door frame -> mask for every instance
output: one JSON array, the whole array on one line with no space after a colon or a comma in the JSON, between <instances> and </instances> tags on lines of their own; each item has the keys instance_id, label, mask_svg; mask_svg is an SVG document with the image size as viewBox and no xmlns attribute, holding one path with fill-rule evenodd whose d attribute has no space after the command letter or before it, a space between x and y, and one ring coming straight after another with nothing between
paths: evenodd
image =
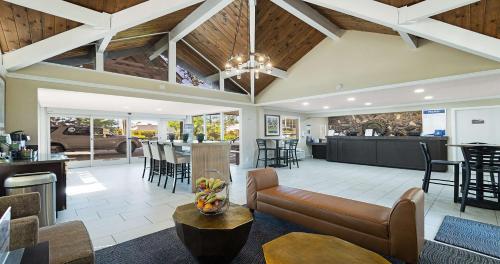
<instances>
[{"instance_id":1,"label":"door frame","mask_svg":"<svg viewBox=\"0 0 500 264\"><path fill-rule=\"evenodd\" d=\"M457 113L458 111L471 110L477 110L493 108L500 108L500 105L490 105L488 106L483 106L467 107L451 108L451 122L450 126L452 130L450 134L451 134L451 144L458 144L457 139ZM459 155L457 155L457 154L459 150L456 150L451 152L452 153L451 158L453 160L457 160Z\"/></svg>"},{"instance_id":2,"label":"door frame","mask_svg":"<svg viewBox=\"0 0 500 264\"><path fill-rule=\"evenodd\" d=\"M109 112L93 110L68 109L58 108L45 108L39 107L39 113L45 117L39 127L39 135L44 135L44 133L40 131L45 131L47 136L39 138L39 142L41 146L44 146L45 152L51 154L50 139L50 117L79 117L90 118L90 130L92 134L89 136L91 157L89 161L78 161L74 162L70 168L89 167L106 165L134 163L143 160L139 157L132 157L130 152L131 148L131 140L127 140L127 158L123 158L114 160L106 160L95 162L94 157L93 145L94 141L92 140L94 131L93 122L94 119L109 118L116 118L125 119L127 123L127 131L126 133L127 139L131 138L131 120L158 120L158 135L160 140L161 129L160 128L162 122L173 120L177 121L181 120L185 122L187 116L177 115L143 114L141 113L136 114L120 112Z\"/></svg>"}]
</instances>

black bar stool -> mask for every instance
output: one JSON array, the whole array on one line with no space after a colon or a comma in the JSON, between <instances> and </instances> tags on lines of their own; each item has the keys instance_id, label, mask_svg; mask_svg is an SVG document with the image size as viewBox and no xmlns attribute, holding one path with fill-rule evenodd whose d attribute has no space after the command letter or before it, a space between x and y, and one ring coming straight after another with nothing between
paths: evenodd
<instances>
[{"instance_id":1,"label":"black bar stool","mask_svg":"<svg viewBox=\"0 0 500 264\"><path fill-rule=\"evenodd\" d=\"M463 183L462 191L461 212L465 211L466 204L468 203L468 196L472 190L475 192L475 201L477 205L481 206L487 202L484 198L497 198L496 205L491 205L489 209L500 209L500 184L498 180L495 180L495 174L500 175L500 148L478 144L477 146L462 146L462 152L465 159L465 179ZM490 180L484 180L484 173L489 173L490 177ZM475 179L472 178L472 171L475 171ZM493 196L486 196L485 193L491 193ZM488 201L490 205L493 201Z\"/></svg>"},{"instance_id":2,"label":"black bar stool","mask_svg":"<svg viewBox=\"0 0 500 264\"><path fill-rule=\"evenodd\" d=\"M285 146L283 149L285 153L285 160L287 165L289 165L290 170L291 168L292 163L297 165L297 168L299 168L298 158L297 157L297 153L298 139L290 139L292 140L285 141Z\"/></svg>"},{"instance_id":3,"label":"black bar stool","mask_svg":"<svg viewBox=\"0 0 500 264\"><path fill-rule=\"evenodd\" d=\"M271 161L275 159L271 158L268 158L268 151L274 151L277 149L273 148L268 148L267 145L267 141L264 139L256 139L256 140L258 147L258 155L256 165L256 169L258 166L259 161L264 161L264 166L267 167L268 165L268 161ZM261 158L261 152L264 152L264 158Z\"/></svg>"},{"instance_id":4,"label":"black bar stool","mask_svg":"<svg viewBox=\"0 0 500 264\"><path fill-rule=\"evenodd\" d=\"M454 186L454 202L458 202L459 182L459 178L460 164L463 163L459 161L437 160L432 160L429 148L426 142L420 142L420 146L424 157L426 167L422 185L422 188L426 194L429 188L430 183L439 185L450 186ZM432 169L433 165L439 165L454 166L454 179L453 181L441 179L431 179ZM454 184L448 184L452 182Z\"/></svg>"}]
</instances>

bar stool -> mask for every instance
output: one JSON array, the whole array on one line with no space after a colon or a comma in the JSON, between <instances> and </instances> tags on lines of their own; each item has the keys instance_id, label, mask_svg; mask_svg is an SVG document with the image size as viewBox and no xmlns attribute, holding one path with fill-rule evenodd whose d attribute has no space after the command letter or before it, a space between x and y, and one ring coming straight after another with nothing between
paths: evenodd
<instances>
[{"instance_id":1,"label":"bar stool","mask_svg":"<svg viewBox=\"0 0 500 264\"><path fill-rule=\"evenodd\" d=\"M292 163L297 165L297 168L299 168L298 158L297 157L297 153L298 139L292 139L285 142L285 147L283 148L285 156L285 160L290 169L291 169L291 167Z\"/></svg>"},{"instance_id":2,"label":"bar stool","mask_svg":"<svg viewBox=\"0 0 500 264\"><path fill-rule=\"evenodd\" d=\"M271 158L271 159L268 158L268 151L274 151L277 149L273 148L268 148L267 145L267 141L264 139L256 139L256 140L258 147L258 155L256 164L256 168L258 168L258 165L259 161L264 161L264 166L267 167L268 163L269 160L275 160ZM264 159L260 158L261 152L264 152Z\"/></svg>"},{"instance_id":3,"label":"bar stool","mask_svg":"<svg viewBox=\"0 0 500 264\"><path fill-rule=\"evenodd\" d=\"M460 165L462 162L458 161L438 160L432 160L431 157L430 151L426 142L420 142L420 146L423 154L424 155L425 165L426 166L423 181L422 188L426 194L429 188L430 183L447 186L454 186L454 202L458 202L459 177ZM441 179L431 179L432 169L433 165L439 165L454 166L454 179L453 181ZM454 183L452 184L446 184L448 183Z\"/></svg>"},{"instance_id":4,"label":"bar stool","mask_svg":"<svg viewBox=\"0 0 500 264\"><path fill-rule=\"evenodd\" d=\"M172 193L175 193L175 191L178 178L182 181L186 177L189 185L190 181L190 175L189 177L190 168L190 164L191 160L189 155L183 155L175 151L174 146L170 143L165 143L163 147L166 162L171 164L172 169L167 172L169 177L173 177L174 183L173 181L173 186ZM164 188L166 188L168 176L164 184ZM182 174L180 178L178 176L178 174Z\"/></svg>"},{"instance_id":5,"label":"bar stool","mask_svg":"<svg viewBox=\"0 0 500 264\"><path fill-rule=\"evenodd\" d=\"M143 171L142 178L144 178L146 169L149 169L149 175L151 175L151 173L153 165L152 166L153 160L151 154L151 150L150 148L149 141L145 140L147 141L141 141L142 149L143 147L144 162L144 166ZM149 163L149 168L147 165L148 161ZM149 180L149 177L148 178Z\"/></svg>"},{"instance_id":6,"label":"bar stool","mask_svg":"<svg viewBox=\"0 0 500 264\"><path fill-rule=\"evenodd\" d=\"M476 146L462 146L462 152L465 159L465 179L463 182L461 207L460 211L464 213L470 191L475 191L476 201L480 203L484 202L484 198L497 198L497 202L495 209L500 208L500 185L499 180L495 181L495 174L500 175L500 150L498 147L482 146L479 144ZM490 180L484 180L484 174L485 172L490 174ZM472 171L476 172L475 179L472 179ZM489 193L494 194L491 196L485 196L484 193Z\"/></svg>"},{"instance_id":7,"label":"bar stool","mask_svg":"<svg viewBox=\"0 0 500 264\"><path fill-rule=\"evenodd\" d=\"M153 170L150 179L151 182L153 182L154 177L156 174L159 175L158 186L160 185L161 178L163 173L166 172L166 168L163 167L164 161L165 160L164 156L163 149L160 144L156 141L154 142L150 142L151 155L153 160ZM157 163L158 167L155 167Z\"/></svg>"}]
</instances>

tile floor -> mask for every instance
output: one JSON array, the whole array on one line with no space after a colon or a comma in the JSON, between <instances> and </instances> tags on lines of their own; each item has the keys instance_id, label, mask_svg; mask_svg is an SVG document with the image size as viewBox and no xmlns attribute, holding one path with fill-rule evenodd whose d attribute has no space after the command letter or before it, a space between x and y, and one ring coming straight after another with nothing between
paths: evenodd
<instances>
[{"instance_id":1,"label":"tile floor","mask_svg":"<svg viewBox=\"0 0 500 264\"><path fill-rule=\"evenodd\" d=\"M80 219L86 224L95 248L99 249L174 226L171 216L178 205L193 202L193 197L186 183L178 183L176 193L172 194L171 178L166 189L141 178L142 164L127 164L87 168L71 169L68 176L68 209L59 213L58 222ZM423 172L417 171L357 165L327 162L323 160L309 160L300 163L300 168L284 168L278 169L280 184L377 204L390 207L399 196L410 187L420 186ZM425 239L433 239L445 215L450 215L500 225L500 211L494 211L468 207L465 213L460 213L458 204L452 202L453 188L432 184L425 198ZM231 189L231 202L245 204L246 170L232 166L233 182ZM432 175L451 179L450 173L436 173Z\"/></svg>"}]
</instances>

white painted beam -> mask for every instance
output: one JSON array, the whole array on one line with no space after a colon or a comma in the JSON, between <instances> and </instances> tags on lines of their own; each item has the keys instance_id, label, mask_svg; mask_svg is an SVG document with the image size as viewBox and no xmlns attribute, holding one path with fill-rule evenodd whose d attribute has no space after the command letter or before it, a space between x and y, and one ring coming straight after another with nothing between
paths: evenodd
<instances>
[{"instance_id":1,"label":"white painted beam","mask_svg":"<svg viewBox=\"0 0 500 264\"><path fill-rule=\"evenodd\" d=\"M170 40L177 42L195 29L223 9L229 4L233 2L233 0L207 0L190 14L174 28L171 31Z\"/></svg>"},{"instance_id":2,"label":"white painted beam","mask_svg":"<svg viewBox=\"0 0 500 264\"><path fill-rule=\"evenodd\" d=\"M83 25L78 27L37 42L17 50L10 52L4 56L4 62L5 66L8 71L16 70L36 63L60 54L103 38L110 34L123 30L176 11L202 1L203 0L171 0L167 1L161 0L150 0L118 12L111 15L111 28L104 29L98 28L88 25Z\"/></svg>"},{"instance_id":3,"label":"white painted beam","mask_svg":"<svg viewBox=\"0 0 500 264\"><path fill-rule=\"evenodd\" d=\"M0 77L4 79L6 77L7 71L3 64L3 55L1 51L0 52Z\"/></svg>"},{"instance_id":4,"label":"white painted beam","mask_svg":"<svg viewBox=\"0 0 500 264\"><path fill-rule=\"evenodd\" d=\"M409 23L413 23L419 20L433 16L454 9L480 1L478 0L426 0L413 5L407 7L407 6L399 8L399 23L402 24Z\"/></svg>"},{"instance_id":5,"label":"white painted beam","mask_svg":"<svg viewBox=\"0 0 500 264\"><path fill-rule=\"evenodd\" d=\"M150 0L112 14L111 28L116 31L122 31L129 28L155 19L193 5L203 1L204 0L167 0L169 1L161 0Z\"/></svg>"},{"instance_id":6,"label":"white painted beam","mask_svg":"<svg viewBox=\"0 0 500 264\"><path fill-rule=\"evenodd\" d=\"M284 9L288 12L322 33L328 37L334 40L338 40L341 36L343 34L343 30L329 20L323 16L317 11L307 4L300 0L270 0L274 3Z\"/></svg>"},{"instance_id":7,"label":"white painted beam","mask_svg":"<svg viewBox=\"0 0 500 264\"><path fill-rule=\"evenodd\" d=\"M170 32L169 34L165 36L156 43L154 45L154 51L149 57L150 60L153 60L168 49L169 41L173 41L176 42L180 40L199 26L205 22L224 8L234 0L207 0L190 14L174 28Z\"/></svg>"},{"instance_id":8,"label":"white painted beam","mask_svg":"<svg viewBox=\"0 0 500 264\"><path fill-rule=\"evenodd\" d=\"M274 67L272 67L270 72L269 73L265 71L260 73L262 73L267 74L278 78L285 79L289 76L288 75L287 71L282 70Z\"/></svg>"},{"instance_id":9,"label":"white painted beam","mask_svg":"<svg viewBox=\"0 0 500 264\"><path fill-rule=\"evenodd\" d=\"M371 0L358 0L354 1L334 0L304 0L304 1L340 12L350 15L400 31L439 43L454 48L493 60L500 62L500 40L495 38L484 35L429 18L423 19L411 24L399 24L398 19L398 8L375 1Z\"/></svg>"},{"instance_id":10,"label":"white painted beam","mask_svg":"<svg viewBox=\"0 0 500 264\"><path fill-rule=\"evenodd\" d=\"M225 80L223 76L222 72L219 72L219 88L221 91L225 91L225 83L224 85Z\"/></svg>"},{"instance_id":11,"label":"white painted beam","mask_svg":"<svg viewBox=\"0 0 500 264\"><path fill-rule=\"evenodd\" d=\"M104 53L100 52L96 52L95 55L95 70L98 71L103 72L104 70L104 62L105 58L104 57Z\"/></svg>"},{"instance_id":12,"label":"white painted beam","mask_svg":"<svg viewBox=\"0 0 500 264\"><path fill-rule=\"evenodd\" d=\"M98 41L97 42L96 47L96 51L100 53L104 53L107 47L111 41L114 35L112 34L108 34L107 36L102 39Z\"/></svg>"},{"instance_id":13,"label":"white painted beam","mask_svg":"<svg viewBox=\"0 0 500 264\"><path fill-rule=\"evenodd\" d=\"M250 52L251 54L255 53L255 36L256 14L256 0L248 0L249 8L249 32ZM250 97L251 103L255 103L255 70L250 70ZM254 55L250 55L249 62L247 62L251 68L255 66L255 57Z\"/></svg>"},{"instance_id":14,"label":"white painted beam","mask_svg":"<svg viewBox=\"0 0 500 264\"><path fill-rule=\"evenodd\" d=\"M55 56L70 50L87 44L105 37L110 32L107 30L94 28L88 25L83 25L61 33L16 50L10 52L4 55L4 65L8 71L13 71L33 64Z\"/></svg>"},{"instance_id":15,"label":"white painted beam","mask_svg":"<svg viewBox=\"0 0 500 264\"><path fill-rule=\"evenodd\" d=\"M169 33L163 37L157 42L153 45L153 49L154 49L153 53L149 56L149 60L153 60L159 56L163 53L168 50L169 44Z\"/></svg>"},{"instance_id":16,"label":"white painted beam","mask_svg":"<svg viewBox=\"0 0 500 264\"><path fill-rule=\"evenodd\" d=\"M176 70L177 66L176 57L176 42L172 41L169 41L168 54L168 82L176 84Z\"/></svg>"},{"instance_id":17,"label":"white painted beam","mask_svg":"<svg viewBox=\"0 0 500 264\"><path fill-rule=\"evenodd\" d=\"M91 9L76 5L66 1L60 0L4 0L6 1L18 5L49 14L68 19L74 21L99 28L105 28L109 29L111 25L111 15L106 13L101 13Z\"/></svg>"},{"instance_id":18,"label":"white painted beam","mask_svg":"<svg viewBox=\"0 0 500 264\"><path fill-rule=\"evenodd\" d=\"M415 49L418 47L418 41L417 37L414 36L404 32L400 31L398 31L399 34L403 40L410 48Z\"/></svg>"}]
</instances>

